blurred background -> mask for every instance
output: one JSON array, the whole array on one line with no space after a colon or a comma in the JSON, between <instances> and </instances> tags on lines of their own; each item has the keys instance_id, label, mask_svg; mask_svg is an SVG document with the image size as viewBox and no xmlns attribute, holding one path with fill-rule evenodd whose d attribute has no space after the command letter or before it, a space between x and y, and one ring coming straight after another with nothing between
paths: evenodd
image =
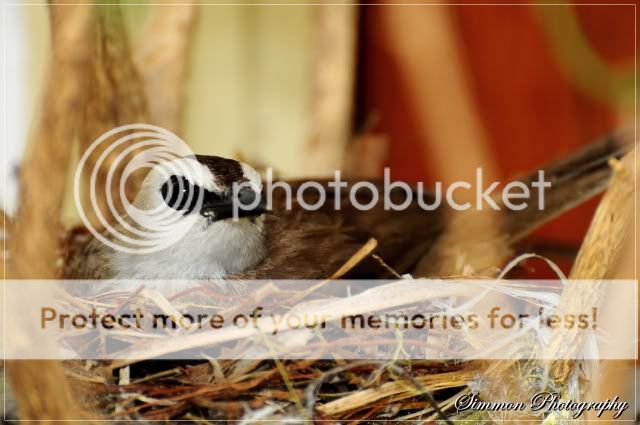
<instances>
[{"instance_id":1,"label":"blurred background","mask_svg":"<svg viewBox=\"0 0 640 425\"><path fill-rule=\"evenodd\" d=\"M187 54L182 112L173 129L198 153L235 157L253 164L273 167L282 178L327 175L339 167L351 176L378 177L388 165L394 179L431 182L464 178L476 165L484 166L486 174L502 181L516 177L616 129L633 125L634 97L634 7L607 5L403 6L383 5L257 6L166 6L165 20L187 7L181 22L167 22L189 31L182 52ZM5 6L4 76L6 99L3 112L6 134L2 167L7 189L0 207L14 213L18 196L15 173L37 114L51 52L50 22L46 5ZM160 48L173 42L161 30L164 21L150 18L155 7L124 4L121 8L131 49L152 41ZM534 236L556 247L580 245L597 201L593 201L546 226ZM142 52L135 63L141 71L164 65ZM149 110L168 100L148 91ZM64 214L68 225L77 222L72 205Z\"/></svg>"}]
</instances>

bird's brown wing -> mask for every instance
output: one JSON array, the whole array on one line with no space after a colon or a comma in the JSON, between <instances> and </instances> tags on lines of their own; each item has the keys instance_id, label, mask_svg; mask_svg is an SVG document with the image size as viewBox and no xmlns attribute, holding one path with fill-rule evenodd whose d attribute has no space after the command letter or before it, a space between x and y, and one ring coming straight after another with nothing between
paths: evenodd
<instances>
[{"instance_id":1,"label":"bird's brown wing","mask_svg":"<svg viewBox=\"0 0 640 425\"><path fill-rule=\"evenodd\" d=\"M385 210L382 200L370 211L359 211L349 200L347 195L351 187L343 188L339 211L335 211L333 201L337 193L324 181L328 196L322 208L316 211L305 211L294 202L290 211L285 210L283 191L274 191L274 209L279 215L268 218L269 252L266 260L254 270L240 276L248 279L273 278L308 278L319 279L328 277L353 255L371 237L378 241L377 254L398 273L410 272L418 260L427 254L443 232L444 222L449 215L445 205L435 211L424 211L416 202L418 194L414 192L413 201L408 208L402 211ZM634 146L627 132L606 137L543 168L547 180L553 184L546 194L546 206L542 209L537 208L537 191L532 191L525 210L503 209L501 233L507 243L513 244L541 225L605 189L611 172L608 163L609 159L620 157ZM387 271L368 257L346 277L383 277ZM362 204L367 204L371 198L371 192L367 188L357 191L357 200ZM316 191L308 189L303 197L308 204L314 204L318 198ZM396 204L402 203L406 195L401 189L392 192L391 199ZM538 178L538 170L522 180L527 185ZM432 204L433 194L425 193L423 197L428 204ZM294 195L303 181L291 183ZM381 183L374 183L380 194L384 193Z\"/></svg>"},{"instance_id":2,"label":"bird's brown wing","mask_svg":"<svg viewBox=\"0 0 640 425\"><path fill-rule=\"evenodd\" d=\"M254 279L320 279L328 277L347 261L369 238L374 238L379 242L375 252L391 267L399 273L406 273L429 248L442 230L441 211L425 211L417 205L417 193L412 194L413 201L408 208L401 211L386 210L382 198L383 184L372 182L380 195L379 202L370 210L362 211L355 207L348 197L353 183L342 189L339 195L336 189L328 185L328 181L314 180L322 184L327 194L326 200L318 210L312 211L305 210L294 198L290 209L286 208L284 189L273 190L273 214L266 218L268 253L266 259L254 270L232 276L233 278ZM387 270L371 258L367 258L346 276L350 278L370 278L391 277ZM365 205L372 201L371 189L361 187L354 193L358 204ZM314 189L306 189L304 193L303 201L312 206L318 201L318 192ZM403 190L397 189L390 192L390 200L397 205L401 204L407 195ZM304 181L289 182L294 195ZM424 193L422 198L429 203L433 202L431 193ZM340 209L335 209L336 197L339 201Z\"/></svg>"}]
</instances>

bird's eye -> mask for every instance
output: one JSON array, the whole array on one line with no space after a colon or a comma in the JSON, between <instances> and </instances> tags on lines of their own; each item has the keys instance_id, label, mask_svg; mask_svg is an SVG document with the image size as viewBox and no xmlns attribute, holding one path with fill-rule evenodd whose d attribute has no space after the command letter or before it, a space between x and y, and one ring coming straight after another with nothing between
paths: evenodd
<instances>
[{"instance_id":1,"label":"bird's eye","mask_svg":"<svg viewBox=\"0 0 640 425\"><path fill-rule=\"evenodd\" d=\"M163 199L168 206L176 210L185 211L185 215L193 211L201 198L200 194L202 189L199 186L191 184L184 176L179 176L173 175L162 185L161 192Z\"/></svg>"}]
</instances>

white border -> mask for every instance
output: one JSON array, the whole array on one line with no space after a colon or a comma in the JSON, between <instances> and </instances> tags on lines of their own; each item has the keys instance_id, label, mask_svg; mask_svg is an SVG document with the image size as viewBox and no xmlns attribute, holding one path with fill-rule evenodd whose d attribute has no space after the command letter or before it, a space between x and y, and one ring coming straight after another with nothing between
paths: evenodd
<instances>
[{"instance_id":1,"label":"white border","mask_svg":"<svg viewBox=\"0 0 640 425\"><path fill-rule=\"evenodd\" d=\"M181 4L173 3L129 3L125 4L117 3L83 3L88 6L182 6L186 5L207 6L323 6L464 6L634 6L634 157L636 164L638 159L637 154L637 3L488 3L467 4L463 3L400 3L382 4L360 3L185 3ZM6 44L6 6L47 6L47 3L3 3L3 56L2 60L3 78L2 86L3 90L2 142L3 146L2 153L6 158L6 108L7 104L6 85L6 65L7 61ZM637 170L634 166L634 280L638 281L637 265ZM636 343L636 360L634 366L634 417L637 412L637 384L638 348ZM6 279L6 255L3 259L3 324L6 324L6 289L4 283ZM6 421L6 360L4 360L3 375L3 421ZM41 420L23 420L19 419L11 422L87 422L86 419L59 420L55 419ZM636 315L634 325L638 335L638 289L636 283L636 296L634 301L636 305ZM101 419L100 422L140 422L137 420L121 420ZM3 332L3 359L6 359L6 332ZM56 6L78 6L78 3L57 3ZM540 423L540 420L518 420L519 423ZM3 192L6 199L6 182L3 178ZM336 422L332 420L321 420L315 419L308 421L327 422ZM176 419L170 422L191 422L193 421ZM608 420L596 419L588 422L608 422ZM6 238L3 238L3 249L6 254ZM146 420L146 422L167 422L163 420ZM262 419L263 422L280 422L280 420L268 420ZM514 422L514 420L496 420L496 422ZM378 420L378 422L398 422L393 420ZM635 420L621 420L616 422L635 422ZM460 422L455 420L448 419L453 422Z\"/></svg>"}]
</instances>

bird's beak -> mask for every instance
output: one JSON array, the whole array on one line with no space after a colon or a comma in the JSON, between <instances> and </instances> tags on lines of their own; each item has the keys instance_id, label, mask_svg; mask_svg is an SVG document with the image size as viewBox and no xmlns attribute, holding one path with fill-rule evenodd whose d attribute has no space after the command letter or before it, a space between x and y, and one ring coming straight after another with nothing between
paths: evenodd
<instances>
[{"instance_id":1,"label":"bird's beak","mask_svg":"<svg viewBox=\"0 0 640 425\"><path fill-rule=\"evenodd\" d=\"M239 191L230 193L223 196L212 194L205 194L201 210L201 215L208 218L210 222L232 218L255 217L268 212L266 204L261 193L255 191L249 188L243 187Z\"/></svg>"}]
</instances>

